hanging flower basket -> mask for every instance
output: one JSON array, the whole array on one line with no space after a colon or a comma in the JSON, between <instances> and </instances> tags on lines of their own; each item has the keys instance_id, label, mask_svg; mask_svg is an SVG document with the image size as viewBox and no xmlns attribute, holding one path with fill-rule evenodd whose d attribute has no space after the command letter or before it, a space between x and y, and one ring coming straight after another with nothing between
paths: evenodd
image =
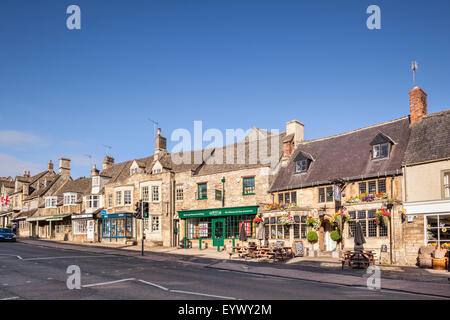
<instances>
[{"instance_id":1,"label":"hanging flower basket","mask_svg":"<svg viewBox=\"0 0 450 320\"><path fill-rule=\"evenodd\" d=\"M376 211L375 220L376 218L376 224L381 224L382 222L384 226L387 227L388 227L391 215L391 214L383 209L379 209L381 210Z\"/></svg>"},{"instance_id":2,"label":"hanging flower basket","mask_svg":"<svg viewBox=\"0 0 450 320\"><path fill-rule=\"evenodd\" d=\"M253 220L253 223L258 224L256 225L261 224L263 227L264 225L264 219L258 216Z\"/></svg>"},{"instance_id":3,"label":"hanging flower basket","mask_svg":"<svg viewBox=\"0 0 450 320\"><path fill-rule=\"evenodd\" d=\"M307 216L307 223L308 227L309 227L316 230L318 229L319 225L318 221L311 216Z\"/></svg>"},{"instance_id":4,"label":"hanging flower basket","mask_svg":"<svg viewBox=\"0 0 450 320\"><path fill-rule=\"evenodd\" d=\"M307 240L312 243L317 241L318 239L318 235L316 231L312 230L307 233Z\"/></svg>"},{"instance_id":5,"label":"hanging flower basket","mask_svg":"<svg viewBox=\"0 0 450 320\"><path fill-rule=\"evenodd\" d=\"M280 217L280 224L285 225L290 225L294 224L294 220L292 216L289 214L287 214Z\"/></svg>"},{"instance_id":6,"label":"hanging flower basket","mask_svg":"<svg viewBox=\"0 0 450 320\"><path fill-rule=\"evenodd\" d=\"M341 240L341 235L339 231L338 230L334 230L330 233L330 237L332 240L337 242L337 241Z\"/></svg>"}]
</instances>

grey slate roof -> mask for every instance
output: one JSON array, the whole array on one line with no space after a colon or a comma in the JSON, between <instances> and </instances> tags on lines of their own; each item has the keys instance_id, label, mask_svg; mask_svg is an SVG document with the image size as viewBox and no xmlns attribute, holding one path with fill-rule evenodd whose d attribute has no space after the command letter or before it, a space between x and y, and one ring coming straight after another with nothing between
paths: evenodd
<instances>
[{"instance_id":1,"label":"grey slate roof","mask_svg":"<svg viewBox=\"0 0 450 320\"><path fill-rule=\"evenodd\" d=\"M450 109L443 111L427 115L423 117L422 121L415 123L411 126L411 133L405 156L404 163L406 165L410 165L423 162L450 158Z\"/></svg>"},{"instance_id":2,"label":"grey slate roof","mask_svg":"<svg viewBox=\"0 0 450 320\"><path fill-rule=\"evenodd\" d=\"M274 192L323 184L327 184L336 179L350 180L395 174L401 174L401 167L407 145L410 132L408 116L399 119L367 127L330 137L302 142L295 149L285 167L281 167L269 191ZM389 158L373 160L371 158L371 143L380 132L396 142L392 149ZM295 164L296 158L306 155L313 159L307 173L295 173Z\"/></svg>"}]
</instances>

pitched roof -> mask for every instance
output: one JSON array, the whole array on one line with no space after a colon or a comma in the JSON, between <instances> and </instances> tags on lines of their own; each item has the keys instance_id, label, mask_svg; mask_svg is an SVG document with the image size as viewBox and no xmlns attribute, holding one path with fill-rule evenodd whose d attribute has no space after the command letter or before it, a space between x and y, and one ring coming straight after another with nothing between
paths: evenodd
<instances>
[{"instance_id":1,"label":"pitched roof","mask_svg":"<svg viewBox=\"0 0 450 320\"><path fill-rule=\"evenodd\" d=\"M366 178L380 175L401 173L401 166L408 141L410 131L408 116L395 120L370 126L330 137L301 142L292 154L286 166L282 166L273 183L270 190L272 192L329 183L336 179L354 180L362 177ZM389 137L395 142L388 158L371 160L371 143L380 132ZM307 173L295 173L295 160L301 153L309 155L313 158Z\"/></svg>"},{"instance_id":2,"label":"pitched roof","mask_svg":"<svg viewBox=\"0 0 450 320\"><path fill-rule=\"evenodd\" d=\"M58 196L63 196L65 192L66 193L70 192L79 193L83 194L90 193L92 186L92 179L83 177L75 180L68 180L60 189L56 194Z\"/></svg>"},{"instance_id":3,"label":"pitched roof","mask_svg":"<svg viewBox=\"0 0 450 320\"><path fill-rule=\"evenodd\" d=\"M450 109L444 111L431 114L424 116L422 120L411 125L411 133L405 156L404 163L406 165L410 165L424 162L450 158Z\"/></svg>"}]
</instances>

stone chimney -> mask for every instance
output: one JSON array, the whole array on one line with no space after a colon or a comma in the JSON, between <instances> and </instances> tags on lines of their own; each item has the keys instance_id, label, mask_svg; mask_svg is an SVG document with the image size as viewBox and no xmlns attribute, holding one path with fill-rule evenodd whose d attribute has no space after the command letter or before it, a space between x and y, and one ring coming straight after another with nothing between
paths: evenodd
<instances>
[{"instance_id":1,"label":"stone chimney","mask_svg":"<svg viewBox=\"0 0 450 320\"><path fill-rule=\"evenodd\" d=\"M167 153L166 146L166 138L162 137L161 134L161 128L158 128L157 132L157 136L155 138L155 156L157 156L159 158Z\"/></svg>"},{"instance_id":2,"label":"stone chimney","mask_svg":"<svg viewBox=\"0 0 450 320\"><path fill-rule=\"evenodd\" d=\"M115 160L113 157L106 155L104 158L103 164L102 166L102 170L105 170L113 165Z\"/></svg>"},{"instance_id":3,"label":"stone chimney","mask_svg":"<svg viewBox=\"0 0 450 320\"><path fill-rule=\"evenodd\" d=\"M70 176L70 161L72 160L65 158L60 158L59 161L59 174L63 176Z\"/></svg>"},{"instance_id":4,"label":"stone chimney","mask_svg":"<svg viewBox=\"0 0 450 320\"><path fill-rule=\"evenodd\" d=\"M48 171L53 171L54 169L54 167L51 159L48 164Z\"/></svg>"},{"instance_id":5,"label":"stone chimney","mask_svg":"<svg viewBox=\"0 0 450 320\"><path fill-rule=\"evenodd\" d=\"M427 115L427 95L421 88L417 87L413 88L410 92L409 90L410 100L410 123L411 125L417 122L420 122L425 115Z\"/></svg>"},{"instance_id":6,"label":"stone chimney","mask_svg":"<svg viewBox=\"0 0 450 320\"><path fill-rule=\"evenodd\" d=\"M99 170L97 169L95 163L91 171L91 175L92 177L100 175L99 174Z\"/></svg>"},{"instance_id":7,"label":"stone chimney","mask_svg":"<svg viewBox=\"0 0 450 320\"><path fill-rule=\"evenodd\" d=\"M286 160L289 158L292 153L297 145L304 140L304 125L300 122L296 120L293 120L286 123L286 135L283 141L283 159Z\"/></svg>"}]
</instances>

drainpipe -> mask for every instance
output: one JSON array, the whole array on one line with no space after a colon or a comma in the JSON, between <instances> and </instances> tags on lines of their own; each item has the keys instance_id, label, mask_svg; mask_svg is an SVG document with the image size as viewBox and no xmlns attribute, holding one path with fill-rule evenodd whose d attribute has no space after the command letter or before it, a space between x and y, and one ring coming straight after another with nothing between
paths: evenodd
<instances>
[{"instance_id":1,"label":"drainpipe","mask_svg":"<svg viewBox=\"0 0 450 320\"><path fill-rule=\"evenodd\" d=\"M392 266L393 262L393 250L392 245L393 247L392 236L392 222L394 218L393 211L394 205L392 205L392 206L390 209L390 214L391 216L389 229L390 237L390 263ZM393 201L394 199L393 187L394 181L394 176L392 176L391 179L391 194Z\"/></svg>"},{"instance_id":2,"label":"drainpipe","mask_svg":"<svg viewBox=\"0 0 450 320\"><path fill-rule=\"evenodd\" d=\"M224 186L225 182L225 178L224 176L221 180L222 184L222 209L225 205L225 188Z\"/></svg>"}]
</instances>

